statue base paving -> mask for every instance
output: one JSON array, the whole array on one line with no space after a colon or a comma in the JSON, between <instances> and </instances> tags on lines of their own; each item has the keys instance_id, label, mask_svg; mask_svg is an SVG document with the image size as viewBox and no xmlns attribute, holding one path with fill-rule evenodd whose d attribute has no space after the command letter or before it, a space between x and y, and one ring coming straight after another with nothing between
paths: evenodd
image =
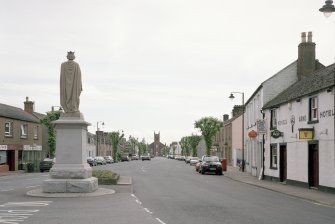
<instances>
[{"instance_id":1,"label":"statue base paving","mask_svg":"<svg viewBox=\"0 0 335 224\"><path fill-rule=\"evenodd\" d=\"M97 178L93 177L89 178L83 179L49 179L44 181L43 184L43 192L46 193L88 193L96 191L98 188L98 182Z\"/></svg>"}]
</instances>

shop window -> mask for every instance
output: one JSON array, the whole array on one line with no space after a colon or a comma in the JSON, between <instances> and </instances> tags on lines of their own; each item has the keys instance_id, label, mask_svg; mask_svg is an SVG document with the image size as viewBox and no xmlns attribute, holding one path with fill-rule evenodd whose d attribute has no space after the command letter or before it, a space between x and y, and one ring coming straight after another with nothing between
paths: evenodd
<instances>
[{"instance_id":1,"label":"shop window","mask_svg":"<svg viewBox=\"0 0 335 224\"><path fill-rule=\"evenodd\" d=\"M12 123L13 122L5 122L5 136L10 137L13 135L12 128L13 130Z\"/></svg>"},{"instance_id":2,"label":"shop window","mask_svg":"<svg viewBox=\"0 0 335 224\"><path fill-rule=\"evenodd\" d=\"M316 123L314 122L318 122L318 101L317 97L311 97L313 98L309 98L309 122Z\"/></svg>"},{"instance_id":3,"label":"shop window","mask_svg":"<svg viewBox=\"0 0 335 224\"><path fill-rule=\"evenodd\" d=\"M272 129L272 130L277 128L277 113L276 109L272 109L271 112L271 118L270 129Z\"/></svg>"},{"instance_id":4,"label":"shop window","mask_svg":"<svg viewBox=\"0 0 335 224\"><path fill-rule=\"evenodd\" d=\"M8 164L7 163L7 151L0 151L0 165Z\"/></svg>"},{"instance_id":5,"label":"shop window","mask_svg":"<svg viewBox=\"0 0 335 224\"><path fill-rule=\"evenodd\" d=\"M34 139L38 139L38 126L34 126Z\"/></svg>"},{"instance_id":6,"label":"shop window","mask_svg":"<svg viewBox=\"0 0 335 224\"><path fill-rule=\"evenodd\" d=\"M22 124L21 127L21 138L27 138L28 136L28 125L26 124Z\"/></svg>"},{"instance_id":7,"label":"shop window","mask_svg":"<svg viewBox=\"0 0 335 224\"><path fill-rule=\"evenodd\" d=\"M271 144L270 147L270 168L273 169L277 169L277 144Z\"/></svg>"}]
</instances>

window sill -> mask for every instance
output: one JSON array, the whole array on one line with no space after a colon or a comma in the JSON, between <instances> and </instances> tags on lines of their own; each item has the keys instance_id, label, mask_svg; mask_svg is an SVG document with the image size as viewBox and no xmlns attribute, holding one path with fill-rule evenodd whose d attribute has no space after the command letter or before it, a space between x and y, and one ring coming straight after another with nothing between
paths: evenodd
<instances>
[{"instance_id":1,"label":"window sill","mask_svg":"<svg viewBox=\"0 0 335 224\"><path fill-rule=\"evenodd\" d=\"M5 135L6 138L13 138L13 135Z\"/></svg>"},{"instance_id":2,"label":"window sill","mask_svg":"<svg viewBox=\"0 0 335 224\"><path fill-rule=\"evenodd\" d=\"M319 120L310 120L312 121L308 121L307 124L312 124L319 123Z\"/></svg>"},{"instance_id":3,"label":"window sill","mask_svg":"<svg viewBox=\"0 0 335 224\"><path fill-rule=\"evenodd\" d=\"M21 136L21 139L27 139L29 137L25 136Z\"/></svg>"},{"instance_id":4,"label":"window sill","mask_svg":"<svg viewBox=\"0 0 335 224\"><path fill-rule=\"evenodd\" d=\"M270 169L275 170L279 169L276 167L270 167Z\"/></svg>"}]
</instances>

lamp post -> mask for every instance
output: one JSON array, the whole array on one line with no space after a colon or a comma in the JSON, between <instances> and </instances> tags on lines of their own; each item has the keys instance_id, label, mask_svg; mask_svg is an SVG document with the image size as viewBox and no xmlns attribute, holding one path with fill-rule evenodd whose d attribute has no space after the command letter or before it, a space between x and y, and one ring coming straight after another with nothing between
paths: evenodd
<instances>
[{"instance_id":1,"label":"lamp post","mask_svg":"<svg viewBox=\"0 0 335 224\"><path fill-rule=\"evenodd\" d=\"M98 133L99 129L99 126L98 126L100 122L103 126L104 124L104 122L102 121L98 121L97 124L96 139L97 139L96 146L96 156L99 156L98 151L99 153L99 137Z\"/></svg>"},{"instance_id":2,"label":"lamp post","mask_svg":"<svg viewBox=\"0 0 335 224\"><path fill-rule=\"evenodd\" d=\"M331 0L326 0L325 3L325 5L321 8L318 10L321 12L323 12L325 17L327 18L331 16L332 12L335 12L335 8L333 4L333 1Z\"/></svg>"},{"instance_id":3,"label":"lamp post","mask_svg":"<svg viewBox=\"0 0 335 224\"><path fill-rule=\"evenodd\" d=\"M244 166L245 168L244 155L244 114L245 110L244 103L244 92L231 92L231 93L229 97L232 101L235 98L233 94L235 93L237 94L241 94L242 96L242 161L241 170L243 173L245 169Z\"/></svg>"}]
</instances>

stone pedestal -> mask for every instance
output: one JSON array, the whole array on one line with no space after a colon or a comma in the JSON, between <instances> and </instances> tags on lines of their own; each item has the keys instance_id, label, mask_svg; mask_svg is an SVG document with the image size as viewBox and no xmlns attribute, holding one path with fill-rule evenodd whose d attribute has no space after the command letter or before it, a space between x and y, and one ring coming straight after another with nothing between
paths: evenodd
<instances>
[{"instance_id":1,"label":"stone pedestal","mask_svg":"<svg viewBox=\"0 0 335 224\"><path fill-rule=\"evenodd\" d=\"M56 161L51 170L50 171L50 179L44 181L42 189L44 193L87 193L92 192L98 189L98 179L92 176L92 168L88 165L86 156L87 132L87 126L90 124L84 120L82 114L78 113L66 113L61 115L60 119L52 123L56 125L57 136L56 139Z\"/></svg>"}]
</instances>

